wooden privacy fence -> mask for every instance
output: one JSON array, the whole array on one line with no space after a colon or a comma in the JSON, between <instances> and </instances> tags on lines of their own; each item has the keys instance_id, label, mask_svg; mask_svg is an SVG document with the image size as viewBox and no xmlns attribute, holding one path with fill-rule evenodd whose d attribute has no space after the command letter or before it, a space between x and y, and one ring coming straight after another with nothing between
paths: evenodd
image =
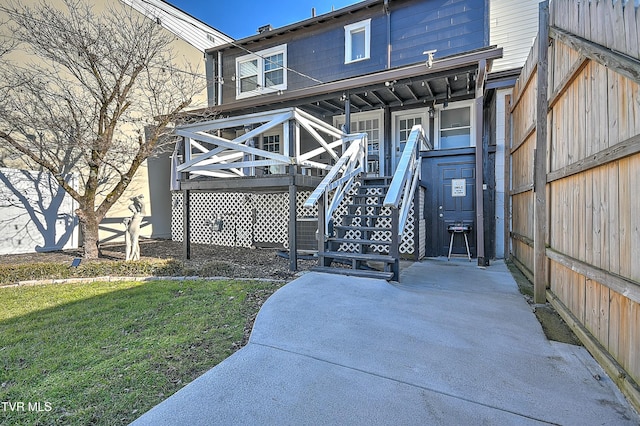
<instances>
[{"instance_id":1,"label":"wooden privacy fence","mask_svg":"<svg viewBox=\"0 0 640 426\"><path fill-rule=\"evenodd\" d=\"M640 407L640 284L640 123L640 13L633 0L601 1L555 0L540 4L539 34L510 98L510 114L507 118L507 163L510 177L510 222L508 231L511 256L519 267L533 280L535 303L543 303L548 299L578 334L587 347L636 406Z\"/></svg>"}]
</instances>

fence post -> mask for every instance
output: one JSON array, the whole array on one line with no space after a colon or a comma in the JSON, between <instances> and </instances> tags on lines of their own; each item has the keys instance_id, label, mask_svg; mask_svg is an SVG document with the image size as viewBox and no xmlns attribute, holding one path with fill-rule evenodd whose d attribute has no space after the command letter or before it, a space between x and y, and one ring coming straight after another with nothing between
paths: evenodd
<instances>
[{"instance_id":1,"label":"fence post","mask_svg":"<svg viewBox=\"0 0 640 426\"><path fill-rule=\"evenodd\" d=\"M547 273L546 242L548 225L547 220L546 192L547 146L548 87L548 59L549 37L549 0L539 3L538 61L537 70L536 143L534 162L534 303L542 304L546 302Z\"/></svg>"}]
</instances>

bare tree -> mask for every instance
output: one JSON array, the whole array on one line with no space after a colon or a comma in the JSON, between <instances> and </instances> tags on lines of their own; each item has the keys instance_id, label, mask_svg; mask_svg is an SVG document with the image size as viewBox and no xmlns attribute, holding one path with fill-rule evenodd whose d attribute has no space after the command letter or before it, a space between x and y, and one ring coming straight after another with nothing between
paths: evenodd
<instances>
[{"instance_id":1,"label":"bare tree","mask_svg":"<svg viewBox=\"0 0 640 426\"><path fill-rule=\"evenodd\" d=\"M204 89L204 76L178 64L172 45L174 38L154 21L126 7L110 8L99 15L83 0L64 0L65 9L59 10L43 2L32 8L16 2L0 8L8 18L11 40L16 44L15 48L27 53L31 60L26 64L11 61L11 53L0 60L0 138L6 147L40 168L51 172L61 187L79 203L77 214L84 239L84 258L98 258L98 225L123 193L145 159L156 151L169 133L176 118L191 102L193 97ZM81 185L78 190L70 186L64 176L71 172L79 173Z\"/></svg>"}]
</instances>

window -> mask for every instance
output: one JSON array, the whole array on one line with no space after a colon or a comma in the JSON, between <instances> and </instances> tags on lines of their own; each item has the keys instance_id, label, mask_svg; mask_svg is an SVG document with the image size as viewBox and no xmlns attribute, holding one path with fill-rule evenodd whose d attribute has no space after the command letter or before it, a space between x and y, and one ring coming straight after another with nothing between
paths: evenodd
<instances>
[{"instance_id":1,"label":"window","mask_svg":"<svg viewBox=\"0 0 640 426\"><path fill-rule=\"evenodd\" d=\"M402 151L409 137L411 131L414 125L422 125L422 117L412 117L410 118L403 118L399 120L399 135L400 151Z\"/></svg>"},{"instance_id":2,"label":"window","mask_svg":"<svg viewBox=\"0 0 640 426\"><path fill-rule=\"evenodd\" d=\"M440 132L439 145L440 149L446 149L468 147L473 146L471 135L471 107L462 107L456 108L445 109L440 112Z\"/></svg>"},{"instance_id":3,"label":"window","mask_svg":"<svg viewBox=\"0 0 640 426\"><path fill-rule=\"evenodd\" d=\"M267 152L280 153L280 135L271 135L269 136L263 136L263 145L262 149Z\"/></svg>"},{"instance_id":4,"label":"window","mask_svg":"<svg viewBox=\"0 0 640 426\"><path fill-rule=\"evenodd\" d=\"M368 173L378 174L381 168L381 164L383 160L381 153L381 149L383 142L381 138L384 133L382 125L382 113L376 112L355 113L351 114L350 133L367 133L367 139ZM334 118L334 126L339 128L345 124L345 116L339 116Z\"/></svg>"},{"instance_id":5,"label":"window","mask_svg":"<svg viewBox=\"0 0 640 426\"><path fill-rule=\"evenodd\" d=\"M284 67L283 63L284 55L283 53L279 53L265 58L264 63L264 77L265 87L269 88L282 85L284 82Z\"/></svg>"},{"instance_id":6,"label":"window","mask_svg":"<svg viewBox=\"0 0 640 426\"><path fill-rule=\"evenodd\" d=\"M243 62L239 63L240 92L243 93L250 92L258 89L258 60L250 60Z\"/></svg>"},{"instance_id":7,"label":"window","mask_svg":"<svg viewBox=\"0 0 640 426\"><path fill-rule=\"evenodd\" d=\"M369 59L370 55L370 32L371 20L370 19L356 23L348 25L344 27L345 31L345 64L359 61Z\"/></svg>"},{"instance_id":8,"label":"window","mask_svg":"<svg viewBox=\"0 0 640 426\"><path fill-rule=\"evenodd\" d=\"M280 134L262 136L262 150L275 153L280 153ZM263 168L265 174L281 174L285 172L283 166L273 165ZM258 159L263 159L263 157L258 157Z\"/></svg>"},{"instance_id":9,"label":"window","mask_svg":"<svg viewBox=\"0 0 640 426\"><path fill-rule=\"evenodd\" d=\"M258 52L254 54L242 56L236 59L236 98L239 99L269 93L273 93L278 91L287 89L286 58L287 45L282 45L277 47Z\"/></svg>"}]
</instances>

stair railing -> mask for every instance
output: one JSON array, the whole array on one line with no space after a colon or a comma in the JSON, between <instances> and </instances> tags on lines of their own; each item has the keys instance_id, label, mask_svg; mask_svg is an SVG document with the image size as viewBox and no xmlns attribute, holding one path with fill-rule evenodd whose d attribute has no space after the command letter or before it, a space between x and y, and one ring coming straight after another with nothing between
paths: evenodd
<instances>
[{"instance_id":1,"label":"stair railing","mask_svg":"<svg viewBox=\"0 0 640 426\"><path fill-rule=\"evenodd\" d=\"M389 189L383 202L384 207L391 207L394 212L398 212L398 220L393 224L397 223L397 232L394 236L399 240L403 234L406 224L411 206L411 201L420 178L421 166L421 160L420 151L432 149L432 146L425 134L424 130L421 125L414 125L411 131L392 179Z\"/></svg>"},{"instance_id":2,"label":"stair railing","mask_svg":"<svg viewBox=\"0 0 640 426\"><path fill-rule=\"evenodd\" d=\"M311 208L318 202L318 210L319 248L329 234L329 222L335 210L344 198L346 194L353 184L356 177L366 171L367 159L367 133L360 133L358 134L352 134L345 138L345 142L351 141L350 145L305 202L304 207Z\"/></svg>"}]
</instances>

